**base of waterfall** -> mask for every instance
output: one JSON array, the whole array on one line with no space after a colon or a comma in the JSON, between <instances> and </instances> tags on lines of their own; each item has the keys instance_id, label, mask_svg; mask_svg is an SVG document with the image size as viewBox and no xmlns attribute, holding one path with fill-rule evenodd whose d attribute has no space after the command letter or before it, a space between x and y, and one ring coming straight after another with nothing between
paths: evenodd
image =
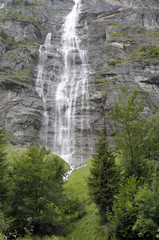
<instances>
[{"instance_id":1,"label":"base of waterfall","mask_svg":"<svg viewBox=\"0 0 159 240\"><path fill-rule=\"evenodd\" d=\"M70 170L66 172L64 176L63 175L63 179L65 182L69 180L69 176L71 175L73 171L78 170L86 166L85 164L80 164L82 165L70 165Z\"/></svg>"}]
</instances>

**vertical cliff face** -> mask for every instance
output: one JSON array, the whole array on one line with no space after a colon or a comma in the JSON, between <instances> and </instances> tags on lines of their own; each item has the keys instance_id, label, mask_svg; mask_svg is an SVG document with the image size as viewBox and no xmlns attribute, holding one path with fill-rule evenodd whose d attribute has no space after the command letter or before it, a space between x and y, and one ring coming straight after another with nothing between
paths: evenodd
<instances>
[{"instance_id":1,"label":"vertical cliff face","mask_svg":"<svg viewBox=\"0 0 159 240\"><path fill-rule=\"evenodd\" d=\"M26 5L22 3L21 5L12 5L10 1L5 2L4 6L0 9L0 55L1 59L0 66L0 115L1 121L10 134L8 138L8 144L26 146L35 142L41 139L41 128L43 127L44 113L43 99L39 96L36 85L38 75L39 55L39 49L41 44L42 46L49 31L53 34L50 51L45 60L45 64L43 76L46 80L44 84L44 91L47 91L48 101L51 99L49 107L47 105L48 111L53 111L53 106L52 97L50 94L49 83L52 89L58 80L58 76L57 76L60 70L61 60L59 52L58 53L62 25L65 17L70 10L73 4L68 2L67 4L62 1L30 1L28 0ZM47 82L47 78L49 78L48 84Z\"/></svg>"},{"instance_id":2,"label":"vertical cliff face","mask_svg":"<svg viewBox=\"0 0 159 240\"><path fill-rule=\"evenodd\" d=\"M159 108L159 92L158 88L159 82L159 51L158 47L159 29L159 12L158 8L159 4L157 0L150 1L142 0L89 0L91 1L82 0L81 3L78 22L76 24L76 34L79 46L73 49L74 59L71 58L78 70L76 73L79 77L84 70L81 67L81 60L80 51L87 55L87 84L88 91L87 106L87 111L83 110L83 124L89 117L89 123L90 131L88 131L88 126L82 129L81 120L81 100L79 95L76 100L77 108L75 116L76 120L74 146L75 154L70 163L80 163L86 160L90 157L92 150L90 147L97 138L100 131L104 129L109 138L111 135L111 122L107 118L108 113L112 107L115 98L119 92L120 85L125 84L130 90L136 88L144 95L145 114L150 115L156 112ZM0 66L0 117L6 129L10 131L10 135L8 139L8 144L25 146L34 143L38 140L42 143L46 144L52 151L56 141L55 136L58 140L56 125L57 117L57 100L56 95L59 84L64 77L64 67L65 65L64 54L62 50L62 43L63 25L67 15L71 12L74 2L61 0L33 1L27 0L28 5L18 6L13 6L5 3L0 10L0 55L1 59ZM66 114L71 104L68 99L67 104L63 106L63 112L60 112L61 115ZM38 89L38 75L42 81L41 89ZM80 140L81 128L85 137L83 141ZM84 149L85 153L84 157L80 159L81 153L80 149ZM49 43L45 44L46 36L50 33ZM64 122L60 129L66 127ZM39 93L42 89L42 95ZM43 60L39 59L44 56Z\"/></svg>"},{"instance_id":3,"label":"vertical cliff face","mask_svg":"<svg viewBox=\"0 0 159 240\"><path fill-rule=\"evenodd\" d=\"M80 22L81 26L81 37L83 33L87 33L83 39L83 45L88 49L90 63L92 71L91 81L95 83L95 92L92 92L92 111L93 113L93 106L98 105L95 109L94 116L95 114L96 121L94 121L95 131L93 132L99 131L99 128L105 126L105 130L108 137L111 135L111 123L107 116L112 106L114 99L120 91L119 89L121 85L125 84L130 90L136 88L144 95L145 113L147 116L158 111L159 105L159 86L159 55L157 54L159 45L158 46L159 28L159 9L158 11L159 1L130 1L99 0L85 1L83 0L83 11ZM95 97L93 95L99 96L101 92L102 97L97 102Z\"/></svg>"}]
</instances>

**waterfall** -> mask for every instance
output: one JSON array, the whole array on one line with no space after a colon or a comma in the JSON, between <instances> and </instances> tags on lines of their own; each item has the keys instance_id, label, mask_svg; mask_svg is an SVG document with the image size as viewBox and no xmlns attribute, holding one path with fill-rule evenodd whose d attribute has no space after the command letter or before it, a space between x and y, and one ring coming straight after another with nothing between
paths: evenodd
<instances>
[{"instance_id":1,"label":"waterfall","mask_svg":"<svg viewBox=\"0 0 159 240\"><path fill-rule=\"evenodd\" d=\"M2 4L0 4L0 9L3 9L4 7L4 3Z\"/></svg>"},{"instance_id":2,"label":"waterfall","mask_svg":"<svg viewBox=\"0 0 159 240\"><path fill-rule=\"evenodd\" d=\"M49 51L49 49L51 46L51 33L48 33L46 37L45 41L43 45L40 45L39 52L39 58L38 71L36 83L36 90L42 100L43 115L42 124L41 136L40 138L43 144L45 144L47 147L48 130L49 114L48 116L46 101L47 97L46 93L45 84L47 84L47 76L45 72L45 65Z\"/></svg>"},{"instance_id":3,"label":"waterfall","mask_svg":"<svg viewBox=\"0 0 159 240\"><path fill-rule=\"evenodd\" d=\"M62 45L61 53L63 58L63 69L61 73L61 78L60 82L57 87L55 99L55 113L54 134L53 147L52 151L61 157L70 164L75 162L78 157L78 164L88 159L88 155L92 151L87 149L91 147L90 138L91 130L90 126L89 109L88 77L88 72L90 72L86 51L80 48L80 40L76 32L76 28L78 23L80 10L81 6L81 0L74 0L75 3L73 7L71 12L66 16L65 22L63 26L63 30L61 39Z\"/></svg>"}]
</instances>

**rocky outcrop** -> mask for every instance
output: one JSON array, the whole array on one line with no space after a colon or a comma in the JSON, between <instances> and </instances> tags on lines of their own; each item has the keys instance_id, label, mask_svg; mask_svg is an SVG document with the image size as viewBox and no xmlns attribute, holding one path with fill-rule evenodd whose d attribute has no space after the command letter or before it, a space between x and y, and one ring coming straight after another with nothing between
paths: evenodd
<instances>
[{"instance_id":1,"label":"rocky outcrop","mask_svg":"<svg viewBox=\"0 0 159 240\"><path fill-rule=\"evenodd\" d=\"M131 1L123 0L119 1L109 0L92 0L88 2L83 0L83 10L80 21L81 31L81 36L84 36L82 43L88 51L90 64L92 71L91 81L94 82L95 89L92 95L97 96L101 91L101 100L96 101L96 97L91 99L92 103L92 112L95 117L94 126L97 132L104 126L108 138L111 134L111 129L112 125L110 121L107 117L110 110L112 108L113 102L120 90L120 86L124 84L131 90L135 88L139 90L144 97L145 111L145 115L150 115L159 110L159 87L159 56L157 52L159 49L158 41L159 33L159 9L158 11L159 1ZM94 109L94 102L99 106ZM99 114L99 109L101 110Z\"/></svg>"},{"instance_id":2,"label":"rocky outcrop","mask_svg":"<svg viewBox=\"0 0 159 240\"><path fill-rule=\"evenodd\" d=\"M121 85L125 84L130 90L135 88L139 90L144 97L145 111L146 115L154 114L159 108L159 46L158 42L159 34L159 1L155 0L150 1L146 0L82 0L82 9L77 30L79 35L81 48L87 50L90 67L91 71L89 76L90 110L91 114L90 123L92 131L92 143L96 140L101 130L104 130L109 138L111 135L111 122L107 117L115 98L119 93ZM47 111L50 117L48 128L49 129L47 142L50 147L52 145L54 132L52 127L54 120L54 90L60 80L59 75L63 64L60 52L61 42L61 28L65 17L71 9L73 5L73 1L53 0L34 1L28 0L28 5L20 6L11 6L8 0L0 11L0 55L1 59L0 66L0 117L6 129L10 131L8 139L8 144L26 146L36 142L38 139L42 141L41 130L43 126L44 112L42 100L36 90L37 68L39 61L39 48L44 42L47 32L52 33L52 44L49 55L47 57L45 64L44 74L47 81L44 86L47 100Z\"/></svg>"}]
</instances>

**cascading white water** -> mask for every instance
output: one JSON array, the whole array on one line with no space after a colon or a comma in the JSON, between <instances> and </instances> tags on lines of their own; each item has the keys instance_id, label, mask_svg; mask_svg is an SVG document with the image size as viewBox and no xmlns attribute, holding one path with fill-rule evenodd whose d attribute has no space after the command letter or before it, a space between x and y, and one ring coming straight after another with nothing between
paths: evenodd
<instances>
[{"instance_id":1,"label":"cascading white water","mask_svg":"<svg viewBox=\"0 0 159 240\"><path fill-rule=\"evenodd\" d=\"M39 56L38 73L36 83L36 90L42 100L43 108L43 117L41 134L41 135L40 139L43 141L41 142L47 146L48 126L49 117L47 112L46 99L46 92L44 86L46 82L47 84L46 74L44 73L44 69L47 58L49 51L50 46L51 48L51 33L48 33L46 37L45 41L43 45L40 45L39 52Z\"/></svg>"},{"instance_id":2,"label":"cascading white water","mask_svg":"<svg viewBox=\"0 0 159 240\"><path fill-rule=\"evenodd\" d=\"M3 9L4 7L4 3L2 4L0 4L0 9Z\"/></svg>"},{"instance_id":3,"label":"cascading white water","mask_svg":"<svg viewBox=\"0 0 159 240\"><path fill-rule=\"evenodd\" d=\"M86 158L84 151L84 145L88 145L90 135L89 106L88 81L89 64L88 66L86 51L80 48L80 40L76 32L76 27L78 22L81 4L81 0L74 0L75 3L71 11L66 18L63 26L62 43L62 54L64 63L64 67L61 76L61 80L57 88L56 94L55 105L55 116L54 133L53 152L62 157L66 162L70 163L75 163L75 159L78 154L78 163L83 162Z\"/></svg>"}]
</instances>

